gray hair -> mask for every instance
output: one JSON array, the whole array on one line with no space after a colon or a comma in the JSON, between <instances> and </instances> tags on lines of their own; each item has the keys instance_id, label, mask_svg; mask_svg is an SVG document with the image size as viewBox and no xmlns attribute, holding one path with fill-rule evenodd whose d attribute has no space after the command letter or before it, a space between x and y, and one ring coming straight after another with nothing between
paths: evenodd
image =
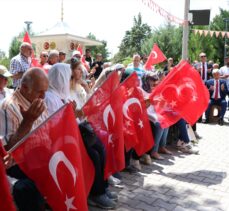
<instances>
[{"instance_id":1,"label":"gray hair","mask_svg":"<svg viewBox=\"0 0 229 211\"><path fill-rule=\"evenodd\" d=\"M22 44L20 46L20 52L24 51L22 50L25 49L27 47L32 47L32 45L30 43L26 42L22 42Z\"/></svg>"},{"instance_id":2,"label":"gray hair","mask_svg":"<svg viewBox=\"0 0 229 211\"><path fill-rule=\"evenodd\" d=\"M55 50L51 50L49 53L49 55L48 59L50 59L56 56L59 56L59 51Z\"/></svg>"}]
</instances>

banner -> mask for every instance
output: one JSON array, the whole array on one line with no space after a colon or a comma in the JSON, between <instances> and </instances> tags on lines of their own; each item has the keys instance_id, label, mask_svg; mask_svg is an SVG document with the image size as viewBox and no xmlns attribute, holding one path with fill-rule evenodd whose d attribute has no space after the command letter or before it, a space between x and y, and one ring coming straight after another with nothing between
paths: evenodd
<instances>
[{"instance_id":1,"label":"banner","mask_svg":"<svg viewBox=\"0 0 229 211\"><path fill-rule=\"evenodd\" d=\"M205 37L209 35L211 36L209 37L213 37L214 33L217 39L219 36L220 34L223 39L226 35L227 38L229 38L229 32L223 31L214 31L206 30L194 29L192 30L194 33L194 35L198 35L199 34L200 36L204 35Z\"/></svg>"}]
</instances>

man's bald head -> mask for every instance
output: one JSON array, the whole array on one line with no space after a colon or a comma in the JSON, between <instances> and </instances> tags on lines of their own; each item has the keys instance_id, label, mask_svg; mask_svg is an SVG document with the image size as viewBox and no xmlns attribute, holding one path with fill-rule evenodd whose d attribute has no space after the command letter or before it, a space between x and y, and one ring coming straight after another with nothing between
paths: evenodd
<instances>
[{"instance_id":1,"label":"man's bald head","mask_svg":"<svg viewBox=\"0 0 229 211\"><path fill-rule=\"evenodd\" d=\"M21 86L20 91L23 96L29 101L31 102L35 99L38 98L42 98L42 100L45 96L45 92L47 91L48 87L48 79L46 74L41 68L33 67L35 68L31 68L27 71L24 74L21 81Z\"/></svg>"},{"instance_id":2,"label":"man's bald head","mask_svg":"<svg viewBox=\"0 0 229 211\"><path fill-rule=\"evenodd\" d=\"M31 57L32 53L32 49L33 51L32 46L30 43L24 42L23 42L20 47L20 53L24 56L28 58L29 57Z\"/></svg>"}]
</instances>

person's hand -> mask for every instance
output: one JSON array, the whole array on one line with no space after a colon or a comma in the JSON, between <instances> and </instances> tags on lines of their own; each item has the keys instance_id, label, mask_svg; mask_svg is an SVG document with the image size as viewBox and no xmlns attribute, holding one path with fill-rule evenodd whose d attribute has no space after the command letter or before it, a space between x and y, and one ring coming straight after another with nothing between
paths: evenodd
<instances>
[{"instance_id":1,"label":"person's hand","mask_svg":"<svg viewBox=\"0 0 229 211\"><path fill-rule=\"evenodd\" d=\"M95 68L98 68L100 66L97 64L95 64Z\"/></svg>"},{"instance_id":2,"label":"person's hand","mask_svg":"<svg viewBox=\"0 0 229 211\"><path fill-rule=\"evenodd\" d=\"M211 85L209 89L209 90L214 91L214 86Z\"/></svg>"},{"instance_id":3,"label":"person's hand","mask_svg":"<svg viewBox=\"0 0 229 211\"><path fill-rule=\"evenodd\" d=\"M44 111L46 107L45 106L43 99L42 99L38 98L40 99L35 99L32 103L28 110L26 112L20 105L20 110L24 120L30 122L32 122L33 123Z\"/></svg>"},{"instance_id":4,"label":"person's hand","mask_svg":"<svg viewBox=\"0 0 229 211\"><path fill-rule=\"evenodd\" d=\"M3 157L3 162L6 169L7 169L14 165L15 163L13 158L11 154L7 154L7 155Z\"/></svg>"},{"instance_id":5,"label":"person's hand","mask_svg":"<svg viewBox=\"0 0 229 211\"><path fill-rule=\"evenodd\" d=\"M93 74L96 72L96 68L95 67L91 69L90 73Z\"/></svg>"},{"instance_id":6,"label":"person's hand","mask_svg":"<svg viewBox=\"0 0 229 211\"><path fill-rule=\"evenodd\" d=\"M221 84L221 90L224 91L225 89L225 88L224 84Z\"/></svg>"},{"instance_id":7,"label":"person's hand","mask_svg":"<svg viewBox=\"0 0 229 211\"><path fill-rule=\"evenodd\" d=\"M150 100L151 99L145 99L144 102L145 100L146 108L147 108L151 105Z\"/></svg>"},{"instance_id":8,"label":"person's hand","mask_svg":"<svg viewBox=\"0 0 229 211\"><path fill-rule=\"evenodd\" d=\"M79 118L83 118L84 117L84 113L82 109L76 109L75 114L76 117Z\"/></svg>"},{"instance_id":9,"label":"person's hand","mask_svg":"<svg viewBox=\"0 0 229 211\"><path fill-rule=\"evenodd\" d=\"M22 78L22 77L24 73L23 72L19 72L15 74L12 76L12 78L17 80L18 79Z\"/></svg>"}]
</instances>

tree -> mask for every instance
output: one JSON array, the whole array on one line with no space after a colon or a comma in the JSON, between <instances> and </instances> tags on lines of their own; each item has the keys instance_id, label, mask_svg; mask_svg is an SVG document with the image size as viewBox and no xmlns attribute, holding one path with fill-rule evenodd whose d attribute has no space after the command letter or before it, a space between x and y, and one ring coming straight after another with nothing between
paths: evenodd
<instances>
[{"instance_id":1,"label":"tree","mask_svg":"<svg viewBox=\"0 0 229 211\"><path fill-rule=\"evenodd\" d=\"M102 42L102 45L100 46L93 46L89 47L91 51L92 56L95 58L97 53L101 53L103 57L103 60L106 61L107 61L109 54L107 47L107 42L105 40L103 40L99 42ZM94 34L90 33L88 33L90 34L86 37L93 40L97 40Z\"/></svg>"},{"instance_id":2,"label":"tree","mask_svg":"<svg viewBox=\"0 0 229 211\"><path fill-rule=\"evenodd\" d=\"M180 60L181 56L182 44L181 39L182 41L182 30L180 27L178 28L173 25L172 26L169 22L167 24L158 28L153 31L151 37L143 43L142 50L144 54L149 55L152 49L154 43L157 43L159 47L163 52L167 58L172 57L176 63Z\"/></svg>"},{"instance_id":3,"label":"tree","mask_svg":"<svg viewBox=\"0 0 229 211\"><path fill-rule=\"evenodd\" d=\"M126 31L125 35L119 47L119 51L117 55L113 59L117 61L121 61L125 60L126 57L132 57L132 55L136 53L140 54L144 53L142 51L142 46L145 40L146 40L151 37L151 30L150 26L145 23L142 22L142 17L140 13L139 13L137 17L134 16L134 22L132 27L130 30Z\"/></svg>"}]
</instances>

